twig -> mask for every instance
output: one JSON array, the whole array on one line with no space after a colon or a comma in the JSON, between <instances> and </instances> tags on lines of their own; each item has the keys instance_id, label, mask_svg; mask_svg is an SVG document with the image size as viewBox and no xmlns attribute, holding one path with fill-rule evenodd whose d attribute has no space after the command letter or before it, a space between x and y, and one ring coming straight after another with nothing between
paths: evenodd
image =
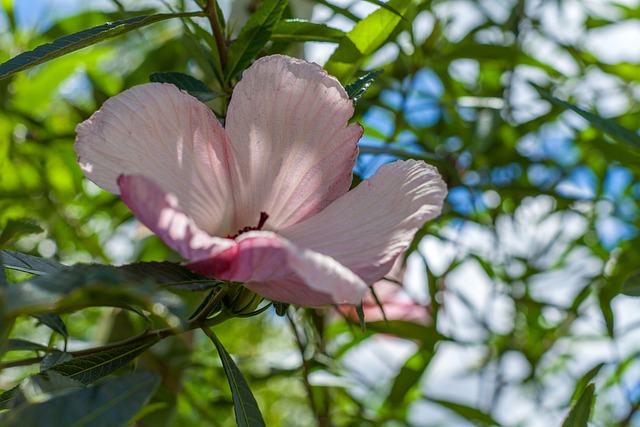
<instances>
[{"instance_id":1,"label":"twig","mask_svg":"<svg viewBox=\"0 0 640 427\"><path fill-rule=\"evenodd\" d=\"M303 383L307 391L309 403L312 411L316 418L319 427L329 427L331 424L327 409L328 407L328 396L323 396L326 401L321 412L318 404L317 404L311 383L309 381L310 373L309 364L305 356L305 346L296 328L295 323L289 313L288 311L286 316L291 326L302 360L302 371Z\"/></svg>"},{"instance_id":2,"label":"twig","mask_svg":"<svg viewBox=\"0 0 640 427\"><path fill-rule=\"evenodd\" d=\"M206 14L211 26L212 30L216 43L220 59L221 68L224 72L227 60L227 48L218 17L216 1L214 0L207 0L206 4L203 10Z\"/></svg>"}]
</instances>

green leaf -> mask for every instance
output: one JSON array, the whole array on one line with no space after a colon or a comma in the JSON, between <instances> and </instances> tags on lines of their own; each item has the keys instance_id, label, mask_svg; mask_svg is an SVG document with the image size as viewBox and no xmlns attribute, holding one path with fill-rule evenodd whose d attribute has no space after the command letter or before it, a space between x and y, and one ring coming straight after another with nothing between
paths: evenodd
<instances>
[{"instance_id":1,"label":"green leaf","mask_svg":"<svg viewBox=\"0 0 640 427\"><path fill-rule=\"evenodd\" d=\"M245 379L231 357L211 330L205 328L205 332L214 344L218 352L231 389L234 407L236 422L239 427L251 427L266 426L257 403Z\"/></svg>"},{"instance_id":2,"label":"green leaf","mask_svg":"<svg viewBox=\"0 0 640 427\"><path fill-rule=\"evenodd\" d=\"M395 407L401 404L409 391L418 384L422 376L433 356L433 351L427 350L421 348L407 360L394 380L390 392L388 393L386 402L390 407Z\"/></svg>"},{"instance_id":3,"label":"green leaf","mask_svg":"<svg viewBox=\"0 0 640 427\"><path fill-rule=\"evenodd\" d=\"M177 72L157 72L150 75L150 82L161 83L170 83L187 92L202 102L208 102L222 95L216 92L215 92L205 84L199 80L189 75Z\"/></svg>"},{"instance_id":4,"label":"green leaf","mask_svg":"<svg viewBox=\"0 0 640 427\"><path fill-rule=\"evenodd\" d=\"M237 76L237 74L244 70L259 53L269 40L273 30L277 25L289 0L265 0L261 4L256 13L252 14L238 36L229 47L227 61L225 68L225 81L228 82Z\"/></svg>"},{"instance_id":5,"label":"green leaf","mask_svg":"<svg viewBox=\"0 0 640 427\"><path fill-rule=\"evenodd\" d=\"M403 14L389 6L388 2L384 2L380 0L364 0L366 1L373 4L386 9L395 14L401 18L406 20L406 18L404 18Z\"/></svg>"},{"instance_id":6,"label":"green leaf","mask_svg":"<svg viewBox=\"0 0 640 427\"><path fill-rule=\"evenodd\" d=\"M281 317L285 316L286 312L291 304L285 303L283 303L274 301L273 304L274 309L277 316Z\"/></svg>"},{"instance_id":7,"label":"green leaf","mask_svg":"<svg viewBox=\"0 0 640 427\"><path fill-rule=\"evenodd\" d=\"M595 377L605 365L603 361L595 366L585 374L577 381L575 386L573 395L569 403L577 402L588 385Z\"/></svg>"},{"instance_id":8,"label":"green leaf","mask_svg":"<svg viewBox=\"0 0 640 427\"><path fill-rule=\"evenodd\" d=\"M50 372L45 375L34 375L21 382L19 386L19 391L22 396L16 398L16 401L21 400L31 401L36 398L45 393L51 393L62 390L75 389L84 387L81 383L55 372ZM13 406L18 407L20 403Z\"/></svg>"},{"instance_id":9,"label":"green leaf","mask_svg":"<svg viewBox=\"0 0 640 427\"><path fill-rule=\"evenodd\" d=\"M121 275L133 281L149 280L159 286L178 290L199 291L208 290L220 286L229 284L229 282L215 279L208 278L196 273L184 266L177 263L167 262L141 262L115 267Z\"/></svg>"},{"instance_id":10,"label":"green leaf","mask_svg":"<svg viewBox=\"0 0 640 427\"><path fill-rule=\"evenodd\" d=\"M563 423L561 427L587 427L591 412L592 405L594 401L594 395L595 387L593 382L585 387L584 391L579 399L570 411Z\"/></svg>"},{"instance_id":11,"label":"green leaf","mask_svg":"<svg viewBox=\"0 0 640 427\"><path fill-rule=\"evenodd\" d=\"M115 378L111 378L90 387L75 389L62 393L53 395L50 399L21 405L8 413L0 420L1 424L6 427L38 426L51 426L53 421L57 426L90 427L125 426L147 402L160 383L160 378L154 373L132 373Z\"/></svg>"},{"instance_id":12,"label":"green leaf","mask_svg":"<svg viewBox=\"0 0 640 427\"><path fill-rule=\"evenodd\" d=\"M636 150L640 149L640 136L636 133L620 125L611 119L607 119L582 109L575 105L571 104L556 97L546 90L536 85L531 83L544 99L563 108L572 110L581 116L595 127L619 142L624 144L629 147Z\"/></svg>"},{"instance_id":13,"label":"green leaf","mask_svg":"<svg viewBox=\"0 0 640 427\"><path fill-rule=\"evenodd\" d=\"M89 384L97 380L106 376L129 363L149 348L159 341L159 337L150 336L130 344L122 345L102 352L75 358L66 362L54 366L44 372L54 371L73 379L83 384Z\"/></svg>"},{"instance_id":14,"label":"green leaf","mask_svg":"<svg viewBox=\"0 0 640 427\"><path fill-rule=\"evenodd\" d=\"M614 337L615 327L615 317L612 305L613 299L620 293L620 289L618 285L610 282L605 281L598 289L597 295L598 299L598 303L606 325L609 336Z\"/></svg>"},{"instance_id":15,"label":"green leaf","mask_svg":"<svg viewBox=\"0 0 640 427\"><path fill-rule=\"evenodd\" d=\"M8 317L5 312L5 307L7 300L7 295L9 288L4 265L4 254L0 251L0 358L5 350L5 345L13 326L15 320Z\"/></svg>"},{"instance_id":16,"label":"green leaf","mask_svg":"<svg viewBox=\"0 0 640 427\"><path fill-rule=\"evenodd\" d=\"M38 47L31 51L22 53L0 65L0 79L30 68L56 58L83 48L159 21L179 17L203 16L201 12L145 15L101 25L69 35L64 36L52 42Z\"/></svg>"},{"instance_id":17,"label":"green leaf","mask_svg":"<svg viewBox=\"0 0 640 427\"><path fill-rule=\"evenodd\" d=\"M3 252L0 252L0 292L2 292L2 289L6 287L8 283L6 275L5 268L7 268L5 262L5 256ZM1 308L2 298L2 294L0 294L0 306Z\"/></svg>"},{"instance_id":18,"label":"green leaf","mask_svg":"<svg viewBox=\"0 0 640 427\"><path fill-rule=\"evenodd\" d=\"M465 405L459 403L424 397L428 400L452 411L462 418L472 422L477 425L485 425L489 426L500 425L497 421L493 419L490 415L476 408Z\"/></svg>"},{"instance_id":19,"label":"green leaf","mask_svg":"<svg viewBox=\"0 0 640 427\"><path fill-rule=\"evenodd\" d=\"M16 351L44 351L48 352L52 350L47 347L40 344L25 340L21 339L8 339L4 346L3 352Z\"/></svg>"},{"instance_id":20,"label":"green leaf","mask_svg":"<svg viewBox=\"0 0 640 427\"><path fill-rule=\"evenodd\" d=\"M364 312L363 305L361 304L355 307L358 318L360 327L363 332L366 332L365 314Z\"/></svg>"},{"instance_id":21,"label":"green leaf","mask_svg":"<svg viewBox=\"0 0 640 427\"><path fill-rule=\"evenodd\" d=\"M434 342L441 337L436 336L434 330L426 326L418 324L413 322L400 320L392 320L386 321L369 322L367 323L367 327L375 332L389 334L404 338L427 343Z\"/></svg>"},{"instance_id":22,"label":"green leaf","mask_svg":"<svg viewBox=\"0 0 640 427\"><path fill-rule=\"evenodd\" d=\"M167 308L159 311L171 325L184 319L186 314L184 302L158 286L172 286L189 289L193 286L199 288L216 286L217 283L191 272L184 267L168 263L141 263L118 267L99 265L89 265L79 264L69 267L64 267L53 273L24 281L5 290L4 316L10 318L26 315L70 311L93 306L113 306L127 309L131 306L139 306L158 313L157 307Z\"/></svg>"},{"instance_id":23,"label":"green leaf","mask_svg":"<svg viewBox=\"0 0 640 427\"><path fill-rule=\"evenodd\" d=\"M68 339L68 335L66 327L62 319L59 315L52 313L33 314L33 317L39 321L42 324L48 327L62 336L66 339Z\"/></svg>"},{"instance_id":24,"label":"green leaf","mask_svg":"<svg viewBox=\"0 0 640 427\"><path fill-rule=\"evenodd\" d=\"M0 411L2 411L11 408L14 402L14 398L19 394L19 386L16 386L0 394ZM1 417L0 420L1 422Z\"/></svg>"},{"instance_id":25,"label":"green leaf","mask_svg":"<svg viewBox=\"0 0 640 427\"><path fill-rule=\"evenodd\" d=\"M636 297L640 296L640 271L636 271L630 275L624 280L622 288L622 293L628 296Z\"/></svg>"},{"instance_id":26,"label":"green leaf","mask_svg":"<svg viewBox=\"0 0 640 427\"><path fill-rule=\"evenodd\" d=\"M155 336L150 336L133 343L122 345L97 353L75 358L58 364L53 358L47 363L53 365L35 376L46 376L53 372L64 376L85 385L89 384L110 374L129 363L157 342L159 338ZM19 394L17 386L0 395L0 410L8 409L15 406L15 399ZM68 353L57 352L57 360L68 356Z\"/></svg>"},{"instance_id":27,"label":"green leaf","mask_svg":"<svg viewBox=\"0 0 640 427\"><path fill-rule=\"evenodd\" d=\"M44 372L58 365L69 361L73 359L73 355L69 353L60 351L55 351L46 355L43 359L40 364L40 371Z\"/></svg>"},{"instance_id":28,"label":"green leaf","mask_svg":"<svg viewBox=\"0 0 640 427\"><path fill-rule=\"evenodd\" d=\"M370 86L375 79L385 71L383 70L376 70L370 72L359 78L355 81L346 86L345 89L350 99L355 103L357 102L359 98L363 95Z\"/></svg>"},{"instance_id":29,"label":"green leaf","mask_svg":"<svg viewBox=\"0 0 640 427\"><path fill-rule=\"evenodd\" d=\"M281 21L276 25L271 34L271 40L289 42L305 42L309 41L320 42L329 42L338 43L346 35L343 31L321 24L313 23L308 21L295 19L289 19Z\"/></svg>"},{"instance_id":30,"label":"green leaf","mask_svg":"<svg viewBox=\"0 0 640 427\"><path fill-rule=\"evenodd\" d=\"M0 247L5 247L9 242L25 235L42 233L44 230L34 222L29 220L24 220L9 220L0 234Z\"/></svg>"},{"instance_id":31,"label":"green leaf","mask_svg":"<svg viewBox=\"0 0 640 427\"><path fill-rule=\"evenodd\" d=\"M65 266L52 260L12 251L4 250L1 253L6 268L33 274L37 275L41 275L53 273L65 267Z\"/></svg>"},{"instance_id":32,"label":"green leaf","mask_svg":"<svg viewBox=\"0 0 640 427\"><path fill-rule=\"evenodd\" d=\"M367 58L385 43L402 19L398 14L404 14L411 3L411 0L390 0L387 4L388 8L380 8L367 17L357 23L351 31L343 38L338 47L325 66L326 71L343 81L348 80L356 73Z\"/></svg>"},{"instance_id":33,"label":"green leaf","mask_svg":"<svg viewBox=\"0 0 640 427\"><path fill-rule=\"evenodd\" d=\"M55 372L51 372L47 374L32 375L24 380L18 385L0 396L0 410L17 408L26 404L36 399L42 400L44 394L51 394L62 391L66 391L83 387L83 385L72 379L63 376Z\"/></svg>"}]
</instances>

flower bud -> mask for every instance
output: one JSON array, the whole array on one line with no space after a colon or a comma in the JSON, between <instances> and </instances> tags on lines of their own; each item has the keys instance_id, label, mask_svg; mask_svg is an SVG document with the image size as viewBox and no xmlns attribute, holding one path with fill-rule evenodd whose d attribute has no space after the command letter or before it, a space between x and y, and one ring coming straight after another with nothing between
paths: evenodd
<instances>
[{"instance_id":1,"label":"flower bud","mask_svg":"<svg viewBox=\"0 0 640 427\"><path fill-rule=\"evenodd\" d=\"M223 303L227 312L236 316L248 315L254 312L262 301L264 299L243 286L235 286L230 288L228 292L223 299Z\"/></svg>"}]
</instances>

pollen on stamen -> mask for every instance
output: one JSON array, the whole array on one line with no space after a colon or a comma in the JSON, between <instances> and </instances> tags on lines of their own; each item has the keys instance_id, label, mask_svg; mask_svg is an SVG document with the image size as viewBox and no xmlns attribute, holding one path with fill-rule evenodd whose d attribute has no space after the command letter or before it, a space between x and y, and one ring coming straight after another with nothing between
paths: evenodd
<instances>
[{"instance_id":1,"label":"pollen on stamen","mask_svg":"<svg viewBox=\"0 0 640 427\"><path fill-rule=\"evenodd\" d=\"M266 212L260 212L260 218L257 226L257 230L261 230L262 228L266 222L269 216Z\"/></svg>"},{"instance_id":2,"label":"pollen on stamen","mask_svg":"<svg viewBox=\"0 0 640 427\"><path fill-rule=\"evenodd\" d=\"M226 238L230 239L234 239L238 237L240 235L249 231L261 230L262 228L265 224L269 216L266 212L260 212L260 217L257 226L246 226L240 230L235 234L226 236Z\"/></svg>"}]
</instances>

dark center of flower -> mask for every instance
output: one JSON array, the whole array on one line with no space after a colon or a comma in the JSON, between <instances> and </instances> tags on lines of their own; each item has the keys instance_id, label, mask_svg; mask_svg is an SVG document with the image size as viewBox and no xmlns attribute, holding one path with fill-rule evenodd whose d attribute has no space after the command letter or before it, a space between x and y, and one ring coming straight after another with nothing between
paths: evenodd
<instances>
[{"instance_id":1,"label":"dark center of flower","mask_svg":"<svg viewBox=\"0 0 640 427\"><path fill-rule=\"evenodd\" d=\"M260 217L257 226L246 226L240 230L235 234L226 236L226 238L230 239L234 239L236 238L241 234L248 232L248 231L261 230L264 225L266 222L269 216L266 212L260 212Z\"/></svg>"}]
</instances>

